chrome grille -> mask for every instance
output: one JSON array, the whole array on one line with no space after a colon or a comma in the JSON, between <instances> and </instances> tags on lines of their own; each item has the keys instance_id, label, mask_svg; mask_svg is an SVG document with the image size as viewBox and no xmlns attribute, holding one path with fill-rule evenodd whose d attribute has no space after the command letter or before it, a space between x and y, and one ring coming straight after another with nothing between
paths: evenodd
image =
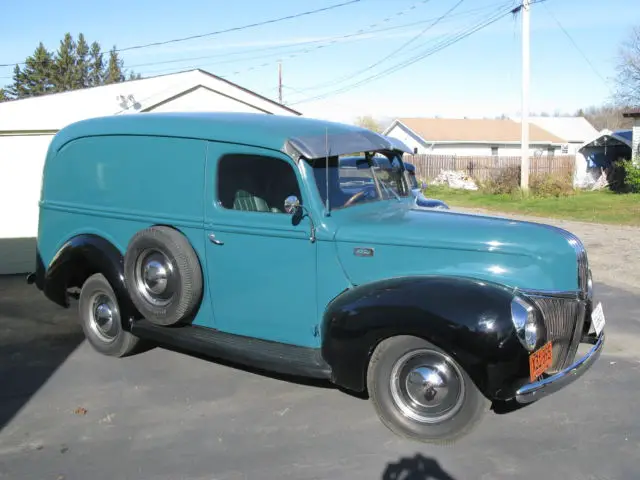
<instances>
[{"instance_id":1,"label":"chrome grille","mask_svg":"<svg viewBox=\"0 0 640 480\"><path fill-rule=\"evenodd\" d=\"M548 339L552 342L553 358L552 367L546 372L552 374L567 367L573 362L581 337L585 314L584 309L584 303L574 298L568 298L545 296L531 296L530 299L539 307L542 312L547 331Z\"/></svg>"}]
</instances>

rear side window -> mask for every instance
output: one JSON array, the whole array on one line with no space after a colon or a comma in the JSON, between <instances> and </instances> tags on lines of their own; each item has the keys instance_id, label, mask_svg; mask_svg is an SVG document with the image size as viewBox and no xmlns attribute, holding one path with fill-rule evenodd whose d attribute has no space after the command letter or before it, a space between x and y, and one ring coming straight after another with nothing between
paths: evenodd
<instances>
[{"instance_id":1,"label":"rear side window","mask_svg":"<svg viewBox=\"0 0 640 480\"><path fill-rule=\"evenodd\" d=\"M242 211L269 213L286 213L284 207L286 198L294 194L302 204L299 185L294 171L291 165L280 159L268 156L244 154L225 155L220 159L218 168L217 183L218 200L220 205L227 209Z\"/></svg>"}]
</instances>

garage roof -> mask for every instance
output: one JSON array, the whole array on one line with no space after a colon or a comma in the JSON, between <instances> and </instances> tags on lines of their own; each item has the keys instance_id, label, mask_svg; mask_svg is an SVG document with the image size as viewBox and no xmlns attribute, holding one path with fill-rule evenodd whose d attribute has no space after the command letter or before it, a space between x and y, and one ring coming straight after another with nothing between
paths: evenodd
<instances>
[{"instance_id":1,"label":"garage roof","mask_svg":"<svg viewBox=\"0 0 640 480\"><path fill-rule=\"evenodd\" d=\"M301 113L233 83L200 69L196 69L174 74L163 75L113 84L0 103L0 132L56 131L71 123L84 119L112 115L120 115L147 111L160 104L189 92L199 87L207 88L213 92L254 108L257 112L284 115L301 115Z\"/></svg>"}]
</instances>

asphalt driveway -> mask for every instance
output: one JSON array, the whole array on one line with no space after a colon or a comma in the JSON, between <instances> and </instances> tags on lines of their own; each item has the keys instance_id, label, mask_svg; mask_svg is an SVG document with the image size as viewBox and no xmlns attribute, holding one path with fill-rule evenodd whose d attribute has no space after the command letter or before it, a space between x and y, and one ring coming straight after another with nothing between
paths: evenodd
<instances>
[{"instance_id":1,"label":"asphalt driveway","mask_svg":"<svg viewBox=\"0 0 640 480\"><path fill-rule=\"evenodd\" d=\"M640 479L640 298L631 291L596 281L596 293L605 306L608 340L600 361L579 382L533 405L507 415L490 414L472 435L449 447L427 446L399 439L385 429L377 419L370 403L321 384L300 384L222 365L206 359L157 348L127 359L112 359L97 354L86 344L72 312L53 306L21 277L0 277L0 479L139 479L371 479L400 480L541 479Z\"/></svg>"}]
</instances>

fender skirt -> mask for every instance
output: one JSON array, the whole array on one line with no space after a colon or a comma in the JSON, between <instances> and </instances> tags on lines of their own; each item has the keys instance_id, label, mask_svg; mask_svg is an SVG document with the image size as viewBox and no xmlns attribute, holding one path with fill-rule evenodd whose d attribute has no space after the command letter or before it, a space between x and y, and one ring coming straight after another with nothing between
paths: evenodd
<instances>
[{"instance_id":1,"label":"fender skirt","mask_svg":"<svg viewBox=\"0 0 640 480\"><path fill-rule=\"evenodd\" d=\"M115 246L105 239L99 236L91 234L82 234L72 238L63 245L54 257L49 266L45 270L39 251L37 261L36 284L50 300L64 307L69 307L67 289L79 278L84 279L93 273L102 273L111 285L118 299L123 320L137 315L137 311L133 305L127 292L124 274L124 261L123 256Z\"/></svg>"},{"instance_id":2,"label":"fender skirt","mask_svg":"<svg viewBox=\"0 0 640 480\"><path fill-rule=\"evenodd\" d=\"M511 318L510 305L514 291L499 285L465 278L426 276L415 276L388 279L359 286L344 292L330 303L324 315L322 327L322 354L332 370L332 381L342 387L360 392L365 390L367 367L371 354L380 341L393 335L413 335L423 338L448 352L468 373L480 390L490 399L498 398L501 388L513 388L513 384L528 379L528 354L517 338Z\"/></svg>"}]
</instances>

